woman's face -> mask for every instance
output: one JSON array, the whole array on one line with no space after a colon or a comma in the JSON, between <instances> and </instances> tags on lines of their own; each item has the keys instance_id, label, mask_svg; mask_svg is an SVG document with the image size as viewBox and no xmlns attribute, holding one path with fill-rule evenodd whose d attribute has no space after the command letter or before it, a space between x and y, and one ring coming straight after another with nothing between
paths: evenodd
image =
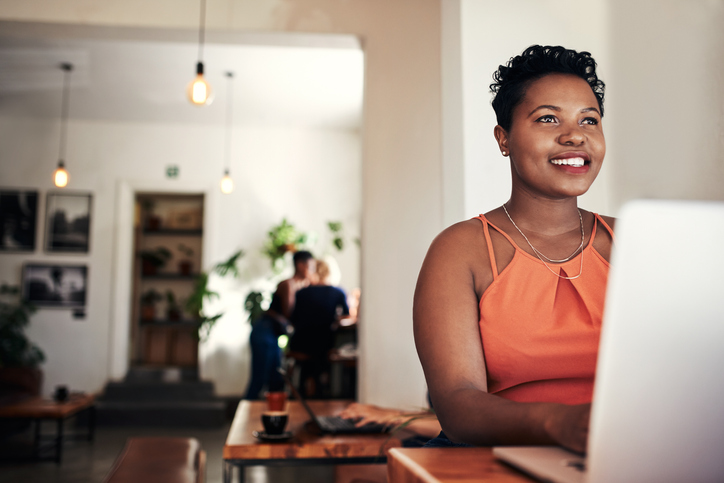
<instances>
[{"instance_id":1,"label":"woman's face","mask_svg":"<svg viewBox=\"0 0 724 483\"><path fill-rule=\"evenodd\" d=\"M581 195L587 191L600 171L605 153L605 143L597 99L587 82L577 76L565 74L550 74L530 84L521 102L513 111L511 129L507 132L497 125L495 132L501 151L510 153L514 188L526 190L535 196L558 199Z\"/></svg>"}]
</instances>

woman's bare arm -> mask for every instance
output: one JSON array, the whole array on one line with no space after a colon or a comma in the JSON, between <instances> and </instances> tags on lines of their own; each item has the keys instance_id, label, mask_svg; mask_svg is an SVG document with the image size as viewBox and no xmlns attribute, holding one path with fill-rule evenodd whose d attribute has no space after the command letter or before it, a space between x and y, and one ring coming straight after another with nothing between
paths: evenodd
<instances>
[{"instance_id":1,"label":"woman's bare arm","mask_svg":"<svg viewBox=\"0 0 724 483\"><path fill-rule=\"evenodd\" d=\"M438 236L432 244L421 269L415 293L413 316L415 340L438 419L447 436L453 441L479 445L527 444L560 444L577 451L584 452L588 422L589 405L571 406L548 403L518 403L488 394L482 342L478 326L478 294L492 282L493 278L480 224L477 220L456 224Z\"/></svg>"},{"instance_id":2,"label":"woman's bare arm","mask_svg":"<svg viewBox=\"0 0 724 483\"><path fill-rule=\"evenodd\" d=\"M394 428L405 424L405 429L424 437L431 439L438 435L441 429L438 421L434 413L426 411L415 411L411 412L392 408L385 408L373 405L353 403L339 414L340 417L357 420L356 426L360 427L370 423L380 424Z\"/></svg>"}]
</instances>

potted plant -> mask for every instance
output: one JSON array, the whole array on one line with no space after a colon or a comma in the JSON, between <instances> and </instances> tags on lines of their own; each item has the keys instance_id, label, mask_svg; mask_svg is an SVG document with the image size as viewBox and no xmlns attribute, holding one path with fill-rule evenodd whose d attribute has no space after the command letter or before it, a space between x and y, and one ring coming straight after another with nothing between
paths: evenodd
<instances>
[{"instance_id":1,"label":"potted plant","mask_svg":"<svg viewBox=\"0 0 724 483\"><path fill-rule=\"evenodd\" d=\"M194 289L185 304L186 311L196 317L199 323L198 332L198 336L201 341L205 340L216 322L223 314L222 312L212 316L206 315L204 308L204 303L219 297L219 293L209 290L208 285L208 280L209 274L205 272L201 272L197 277ZM242 250L238 250L228 259L215 265L212 271L220 276L224 277L230 274L236 279L239 275L239 271L237 265L238 260L245 254Z\"/></svg>"},{"instance_id":2,"label":"potted plant","mask_svg":"<svg viewBox=\"0 0 724 483\"><path fill-rule=\"evenodd\" d=\"M178 249L186 258L179 260L178 265L180 274L186 276L191 275L193 265L191 258L194 253L193 249L181 243L178 247Z\"/></svg>"},{"instance_id":3,"label":"potted plant","mask_svg":"<svg viewBox=\"0 0 724 483\"><path fill-rule=\"evenodd\" d=\"M272 227L268 234L268 238L263 249L263 253L269 257L274 271L278 272L282 270L281 262L284 256L288 252L296 252L300 245L307 243L307 234L301 232L284 218L280 224Z\"/></svg>"},{"instance_id":4,"label":"potted plant","mask_svg":"<svg viewBox=\"0 0 724 483\"><path fill-rule=\"evenodd\" d=\"M142 261L142 271L143 275L153 275L157 274L159 269L163 267L172 257L171 253L166 247L157 247L154 249L141 251L139 255Z\"/></svg>"},{"instance_id":5,"label":"potted plant","mask_svg":"<svg viewBox=\"0 0 724 483\"><path fill-rule=\"evenodd\" d=\"M167 290L166 294L167 306L167 319L171 321L177 321L181 320L181 315L182 313L181 308L176 299L175 294L171 290Z\"/></svg>"},{"instance_id":6,"label":"potted plant","mask_svg":"<svg viewBox=\"0 0 724 483\"><path fill-rule=\"evenodd\" d=\"M25 329L29 323L31 314L35 312L35 307L30 303L21 299L19 287L2 284L0 288L0 400L10 401L27 396L39 396L42 376L39 366L45 359L43 351L29 340L25 334Z\"/></svg>"},{"instance_id":7,"label":"potted plant","mask_svg":"<svg viewBox=\"0 0 724 483\"><path fill-rule=\"evenodd\" d=\"M144 215L144 219L145 227L146 231L158 231L161 227L161 218L157 215L153 213L154 206L154 202L149 199L144 199L141 204Z\"/></svg>"},{"instance_id":8,"label":"potted plant","mask_svg":"<svg viewBox=\"0 0 724 483\"><path fill-rule=\"evenodd\" d=\"M163 298L159 292L152 288L148 290L141 295L141 319L145 321L154 320L155 318L155 304Z\"/></svg>"},{"instance_id":9,"label":"potted plant","mask_svg":"<svg viewBox=\"0 0 724 483\"><path fill-rule=\"evenodd\" d=\"M343 225L341 221L328 221L328 227L332 236L332 242L335 247L338 251L342 251L344 247L343 229Z\"/></svg>"}]
</instances>

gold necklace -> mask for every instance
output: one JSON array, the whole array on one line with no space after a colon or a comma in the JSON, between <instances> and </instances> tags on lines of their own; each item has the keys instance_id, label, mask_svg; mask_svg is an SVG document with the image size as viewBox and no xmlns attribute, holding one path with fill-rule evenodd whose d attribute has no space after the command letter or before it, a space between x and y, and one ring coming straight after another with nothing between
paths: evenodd
<instances>
[{"instance_id":1,"label":"gold necklace","mask_svg":"<svg viewBox=\"0 0 724 483\"><path fill-rule=\"evenodd\" d=\"M562 279L571 280L579 278L581 276L583 267L583 255L581 257L579 273L575 276L569 277L562 276L550 267L543 258L552 263L559 263L571 260L583 247L585 237L584 226L580 209L577 209L580 223L582 236L581 243L571 255L561 260L553 260L549 258L536 249L522 231L513 220L504 203L503 208L507 216L513 225L525 240L538 258L546 267L552 273Z\"/></svg>"}]
</instances>

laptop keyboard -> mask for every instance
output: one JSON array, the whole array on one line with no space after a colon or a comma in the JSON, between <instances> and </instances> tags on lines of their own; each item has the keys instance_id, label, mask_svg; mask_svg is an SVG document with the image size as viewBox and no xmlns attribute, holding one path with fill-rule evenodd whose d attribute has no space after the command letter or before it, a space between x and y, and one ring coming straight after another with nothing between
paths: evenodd
<instances>
[{"instance_id":1,"label":"laptop keyboard","mask_svg":"<svg viewBox=\"0 0 724 483\"><path fill-rule=\"evenodd\" d=\"M326 431L334 432L357 433L381 433L386 432L385 426L377 424L369 424L359 427L355 427L356 421L352 419L346 419L336 416L323 416L318 418L320 425L322 425Z\"/></svg>"}]
</instances>

